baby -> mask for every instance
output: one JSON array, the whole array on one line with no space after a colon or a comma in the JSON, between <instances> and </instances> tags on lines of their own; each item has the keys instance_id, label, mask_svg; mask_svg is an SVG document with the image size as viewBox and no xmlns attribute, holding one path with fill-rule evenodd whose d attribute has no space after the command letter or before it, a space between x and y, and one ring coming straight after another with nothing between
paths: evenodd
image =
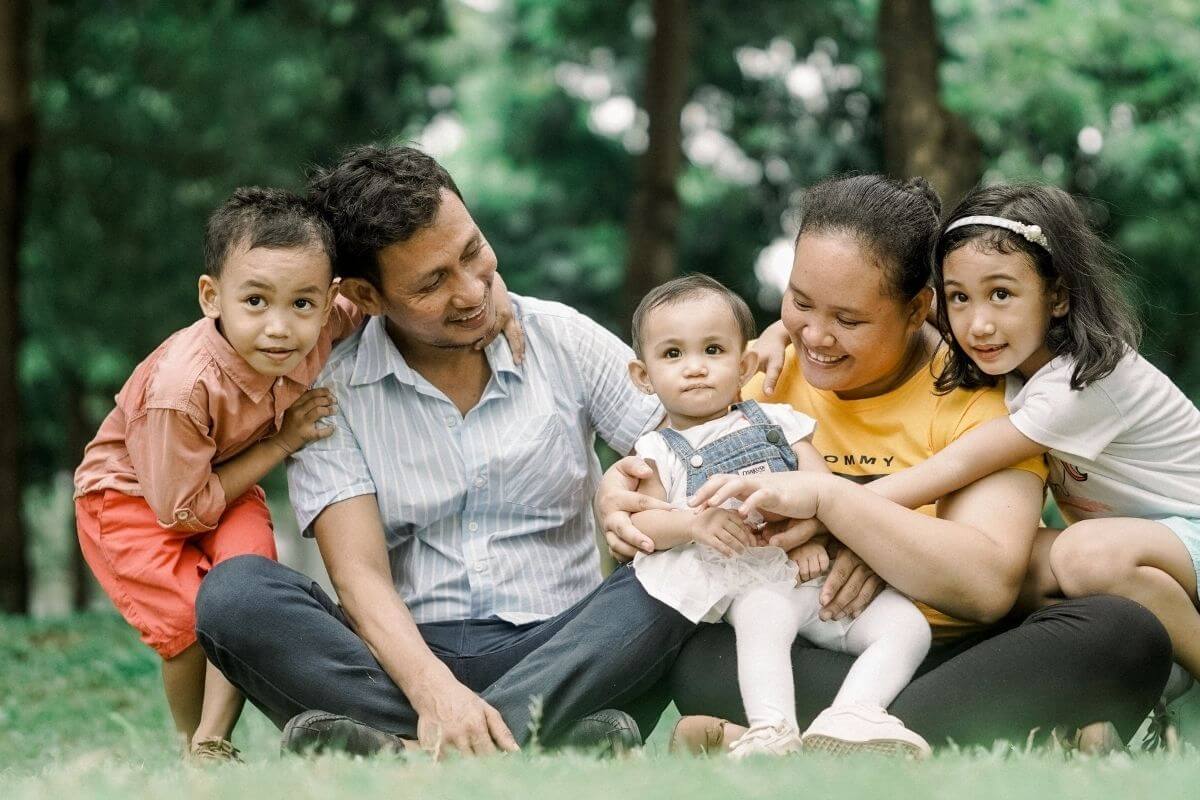
<instances>
[{"instance_id":1,"label":"baby","mask_svg":"<svg viewBox=\"0 0 1200 800\"><path fill-rule=\"evenodd\" d=\"M656 476L641 482L640 492L672 503L677 509L639 512L632 522L654 542L654 553L639 553L632 564L646 591L696 623L727 620L736 631L739 686L750 728L729 747L735 759L757 754L782 755L804 749L836 751L871 750L924 756L929 744L884 710L911 678L930 646L930 630L923 616L907 598L887 588L855 619L821 620L819 595L828 561L823 540L810 542L790 555L774 546L759 546L755 526L763 520L746 520L733 508L690 509L687 501L711 475L796 470L825 471L824 459L810 442L816 422L786 405L737 402L741 386L755 373L756 357L746 346L755 334L751 312L742 299L712 278L692 274L651 290L634 312L632 338L637 359L630 363L631 378L644 393L657 394L666 409L668 427L641 437L634 450L652 466ZM821 647L859 656L831 706L801 736L796 716L790 652L797 634Z\"/></svg>"}]
</instances>

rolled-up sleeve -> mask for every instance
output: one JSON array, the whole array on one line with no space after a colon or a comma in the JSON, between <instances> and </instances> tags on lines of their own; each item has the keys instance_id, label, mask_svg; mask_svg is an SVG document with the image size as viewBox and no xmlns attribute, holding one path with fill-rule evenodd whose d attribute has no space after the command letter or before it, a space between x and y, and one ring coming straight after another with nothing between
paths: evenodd
<instances>
[{"instance_id":1,"label":"rolled-up sleeve","mask_svg":"<svg viewBox=\"0 0 1200 800\"><path fill-rule=\"evenodd\" d=\"M376 493L376 488L362 450L339 405L337 412L321 424L332 424L334 431L329 437L312 441L286 460L290 499L300 528L305 537L312 537L311 524L328 505L362 495ZM329 386L337 398L344 386Z\"/></svg>"},{"instance_id":2,"label":"rolled-up sleeve","mask_svg":"<svg viewBox=\"0 0 1200 800\"><path fill-rule=\"evenodd\" d=\"M130 420L126 435L126 445L145 499L164 528L181 532L198 533L214 529L225 510L227 501L219 479L212 468L217 446L206 427L186 412L172 409L151 408Z\"/></svg>"}]
</instances>

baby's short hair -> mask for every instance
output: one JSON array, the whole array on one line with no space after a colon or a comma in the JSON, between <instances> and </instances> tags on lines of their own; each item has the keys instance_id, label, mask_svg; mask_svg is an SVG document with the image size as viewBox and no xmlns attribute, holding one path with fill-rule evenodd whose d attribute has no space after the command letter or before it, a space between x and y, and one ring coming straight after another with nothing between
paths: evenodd
<instances>
[{"instance_id":1,"label":"baby's short hair","mask_svg":"<svg viewBox=\"0 0 1200 800\"><path fill-rule=\"evenodd\" d=\"M261 247L287 248L313 246L320 247L332 261L335 255L333 234L329 225L316 207L300 196L282 189L253 187L240 187L210 215L206 226L204 244L205 273L218 278L232 248L243 241L248 242L250 248Z\"/></svg>"},{"instance_id":2,"label":"baby's short hair","mask_svg":"<svg viewBox=\"0 0 1200 800\"><path fill-rule=\"evenodd\" d=\"M694 297L706 294L716 295L727 303L738 327L743 346L756 337L756 328L752 313L744 300L737 294L710 276L694 273L674 279L655 288L646 294L635 309L632 320L632 346L639 360L643 357L643 329L649 313L659 307L675 304Z\"/></svg>"}]
</instances>

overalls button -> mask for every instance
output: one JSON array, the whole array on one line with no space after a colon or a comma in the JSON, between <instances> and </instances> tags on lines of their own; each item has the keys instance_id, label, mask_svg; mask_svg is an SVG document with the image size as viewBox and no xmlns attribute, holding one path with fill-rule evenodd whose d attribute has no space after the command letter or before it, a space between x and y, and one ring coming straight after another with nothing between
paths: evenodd
<instances>
[{"instance_id":1,"label":"overalls button","mask_svg":"<svg viewBox=\"0 0 1200 800\"><path fill-rule=\"evenodd\" d=\"M696 454L691 457L690 462L691 466L695 468L699 468L703 466L704 460L702 456L698 454Z\"/></svg>"},{"instance_id":2,"label":"overalls button","mask_svg":"<svg viewBox=\"0 0 1200 800\"><path fill-rule=\"evenodd\" d=\"M779 431L773 429L766 432L766 440L772 444L777 445L781 442L781 436Z\"/></svg>"}]
</instances>

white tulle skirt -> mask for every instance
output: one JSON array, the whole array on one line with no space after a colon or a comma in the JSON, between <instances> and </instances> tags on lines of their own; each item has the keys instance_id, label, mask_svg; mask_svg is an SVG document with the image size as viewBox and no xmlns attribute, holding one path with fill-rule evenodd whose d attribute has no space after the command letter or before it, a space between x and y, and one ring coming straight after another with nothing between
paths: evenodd
<instances>
[{"instance_id":1,"label":"white tulle skirt","mask_svg":"<svg viewBox=\"0 0 1200 800\"><path fill-rule=\"evenodd\" d=\"M690 544L650 554L638 553L633 562L633 567L640 582L650 595L677 610L694 623L720 621L734 598L748 587L780 582L795 587L798 567L781 548L772 546L752 547L737 555L728 558L706 545ZM825 580L822 576L803 585L820 585Z\"/></svg>"}]
</instances>

